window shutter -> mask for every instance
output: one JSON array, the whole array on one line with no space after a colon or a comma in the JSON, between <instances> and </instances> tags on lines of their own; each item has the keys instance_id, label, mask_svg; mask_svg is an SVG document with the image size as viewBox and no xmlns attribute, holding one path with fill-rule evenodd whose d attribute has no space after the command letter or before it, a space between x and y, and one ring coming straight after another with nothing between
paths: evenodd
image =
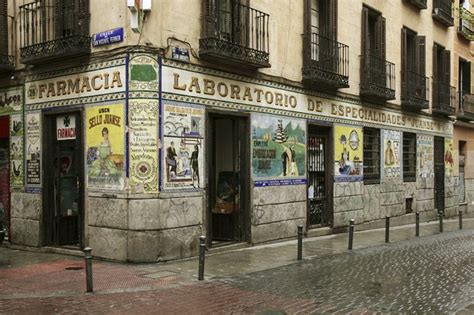
<instances>
[{"instance_id":1,"label":"window shutter","mask_svg":"<svg viewBox=\"0 0 474 315\"><path fill-rule=\"evenodd\" d=\"M465 91L467 94L471 94L471 84L472 86L471 77L471 62L469 61L466 66L467 69L465 77L466 84L466 88Z\"/></svg>"},{"instance_id":2,"label":"window shutter","mask_svg":"<svg viewBox=\"0 0 474 315\"><path fill-rule=\"evenodd\" d=\"M0 54L8 55L8 15L7 4L7 0L0 0L0 37L1 35L0 42Z\"/></svg>"},{"instance_id":3,"label":"window shutter","mask_svg":"<svg viewBox=\"0 0 474 315\"><path fill-rule=\"evenodd\" d=\"M369 26L369 9L365 7L363 7L362 14L362 37L361 42L362 40L362 55L366 55L365 56L369 55L370 51L370 47Z\"/></svg>"},{"instance_id":4,"label":"window shutter","mask_svg":"<svg viewBox=\"0 0 474 315\"><path fill-rule=\"evenodd\" d=\"M450 77L451 63L450 52L449 50L445 50L446 51L443 51L443 59L444 71L444 82L446 85L450 85Z\"/></svg>"},{"instance_id":5,"label":"window shutter","mask_svg":"<svg viewBox=\"0 0 474 315\"><path fill-rule=\"evenodd\" d=\"M329 13L329 38L334 39L332 40L337 40L337 16L338 8L337 10L338 4L338 0L329 0L329 7L328 5Z\"/></svg>"},{"instance_id":6,"label":"window shutter","mask_svg":"<svg viewBox=\"0 0 474 315\"><path fill-rule=\"evenodd\" d=\"M204 15L203 19L204 23L204 32L203 36L206 37L212 37L216 35L216 26L217 20L216 9L216 0L206 0L202 2L204 7L203 9Z\"/></svg>"},{"instance_id":7,"label":"window shutter","mask_svg":"<svg viewBox=\"0 0 474 315\"><path fill-rule=\"evenodd\" d=\"M422 76L426 76L426 37L424 36L418 36L416 37L417 41L416 46L417 50L417 54L416 55L417 59L416 61L418 73Z\"/></svg>"},{"instance_id":8,"label":"window shutter","mask_svg":"<svg viewBox=\"0 0 474 315\"><path fill-rule=\"evenodd\" d=\"M386 21L384 17L380 15L377 17L376 28L376 52L378 57L384 60L386 59L386 39L385 35L386 29Z\"/></svg>"},{"instance_id":9,"label":"window shutter","mask_svg":"<svg viewBox=\"0 0 474 315\"><path fill-rule=\"evenodd\" d=\"M433 52L432 56L433 62L432 71L433 81L432 104L434 105L438 103L438 83L440 80L438 77L438 48L437 44L433 44Z\"/></svg>"},{"instance_id":10,"label":"window shutter","mask_svg":"<svg viewBox=\"0 0 474 315\"><path fill-rule=\"evenodd\" d=\"M402 93L406 91L407 87L408 73L407 74L408 69L407 52L407 30L404 28L402 28L401 33L401 83Z\"/></svg>"}]
</instances>

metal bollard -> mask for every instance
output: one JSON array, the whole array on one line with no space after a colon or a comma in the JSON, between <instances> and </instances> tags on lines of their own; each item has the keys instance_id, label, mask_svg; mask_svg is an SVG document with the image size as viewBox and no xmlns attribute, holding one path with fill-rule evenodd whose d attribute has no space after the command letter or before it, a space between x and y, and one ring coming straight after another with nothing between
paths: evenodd
<instances>
[{"instance_id":1,"label":"metal bollard","mask_svg":"<svg viewBox=\"0 0 474 315\"><path fill-rule=\"evenodd\" d=\"M443 213L441 212L438 213L439 223L439 232L442 233L443 233Z\"/></svg>"},{"instance_id":2,"label":"metal bollard","mask_svg":"<svg viewBox=\"0 0 474 315\"><path fill-rule=\"evenodd\" d=\"M419 237L420 225L419 227L420 223L420 216L418 212L416 214L416 227L415 236L418 237Z\"/></svg>"},{"instance_id":3,"label":"metal bollard","mask_svg":"<svg viewBox=\"0 0 474 315\"><path fill-rule=\"evenodd\" d=\"M354 227L354 223L355 223L354 219L351 219L349 225L349 237L348 250L352 250L353 246L353 241Z\"/></svg>"},{"instance_id":4,"label":"metal bollard","mask_svg":"<svg viewBox=\"0 0 474 315\"><path fill-rule=\"evenodd\" d=\"M460 229L464 228L462 226L462 217L463 213L461 209L459 212L459 229Z\"/></svg>"},{"instance_id":5,"label":"metal bollard","mask_svg":"<svg viewBox=\"0 0 474 315\"><path fill-rule=\"evenodd\" d=\"M389 237L390 229L390 216L386 216L385 221L385 242L388 243L389 243L389 241L390 235Z\"/></svg>"},{"instance_id":6,"label":"metal bollard","mask_svg":"<svg viewBox=\"0 0 474 315\"><path fill-rule=\"evenodd\" d=\"M206 241L206 237L204 236L200 236L199 241L200 241L199 254L199 267L198 280L204 280L204 273L205 259Z\"/></svg>"},{"instance_id":7,"label":"metal bollard","mask_svg":"<svg viewBox=\"0 0 474 315\"><path fill-rule=\"evenodd\" d=\"M303 235L303 227L302 225L298 225L298 237L297 254L297 260L302 260L302 249L303 243L302 245Z\"/></svg>"},{"instance_id":8,"label":"metal bollard","mask_svg":"<svg viewBox=\"0 0 474 315\"><path fill-rule=\"evenodd\" d=\"M92 250L90 247L86 247L83 251L85 255L86 275L86 292L93 292L93 284L92 265L92 253L91 255Z\"/></svg>"}]
</instances>

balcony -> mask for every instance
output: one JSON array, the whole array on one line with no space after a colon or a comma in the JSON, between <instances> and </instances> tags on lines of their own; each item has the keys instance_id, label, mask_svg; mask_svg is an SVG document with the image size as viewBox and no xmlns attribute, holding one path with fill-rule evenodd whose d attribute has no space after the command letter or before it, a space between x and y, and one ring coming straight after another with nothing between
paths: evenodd
<instances>
[{"instance_id":1,"label":"balcony","mask_svg":"<svg viewBox=\"0 0 474 315\"><path fill-rule=\"evenodd\" d=\"M360 92L361 96L376 101L386 101L395 99L395 65L392 63L373 55L368 54L361 56L361 77Z\"/></svg>"},{"instance_id":2,"label":"balcony","mask_svg":"<svg viewBox=\"0 0 474 315\"><path fill-rule=\"evenodd\" d=\"M238 0L231 0L229 8L224 6L226 2L222 2L211 0L205 0L205 5L206 9L203 19L203 36L199 42L199 54L202 59L228 64L230 62L238 66L254 69L259 68L270 67L269 58L269 15L240 3Z\"/></svg>"},{"instance_id":3,"label":"balcony","mask_svg":"<svg viewBox=\"0 0 474 315\"><path fill-rule=\"evenodd\" d=\"M428 97L429 93L429 78L412 71L402 71L401 100L401 104L404 109L412 110L417 111L429 108L429 101Z\"/></svg>"},{"instance_id":4,"label":"balcony","mask_svg":"<svg viewBox=\"0 0 474 315\"><path fill-rule=\"evenodd\" d=\"M456 92L455 87L449 85L443 82L435 82L433 84L433 93L432 98L433 96L432 108L433 114L443 115L448 116L453 115L455 112L456 96Z\"/></svg>"},{"instance_id":5,"label":"balcony","mask_svg":"<svg viewBox=\"0 0 474 315\"><path fill-rule=\"evenodd\" d=\"M450 0L433 0L433 10L432 15L434 19L435 19L446 26L449 27L454 25L454 19L452 13L452 1Z\"/></svg>"},{"instance_id":6,"label":"balcony","mask_svg":"<svg viewBox=\"0 0 474 315\"><path fill-rule=\"evenodd\" d=\"M472 94L465 94L460 96L459 108L457 114L457 119L470 122L470 121L474 121L474 95Z\"/></svg>"},{"instance_id":7,"label":"balcony","mask_svg":"<svg viewBox=\"0 0 474 315\"><path fill-rule=\"evenodd\" d=\"M349 48L348 46L315 33L304 35L303 81L307 82L317 87L338 89L339 88L349 87L348 78L349 80Z\"/></svg>"},{"instance_id":8,"label":"balcony","mask_svg":"<svg viewBox=\"0 0 474 315\"><path fill-rule=\"evenodd\" d=\"M89 7L89 0L62 1L46 0L37 0L30 3L20 6L20 59L22 63L35 65L59 59L67 58L90 54L91 46L91 39L89 35L89 24L90 20Z\"/></svg>"},{"instance_id":9,"label":"balcony","mask_svg":"<svg viewBox=\"0 0 474 315\"><path fill-rule=\"evenodd\" d=\"M427 9L427 0L408 0L407 2L421 10L426 9Z\"/></svg>"},{"instance_id":10,"label":"balcony","mask_svg":"<svg viewBox=\"0 0 474 315\"><path fill-rule=\"evenodd\" d=\"M462 35L465 38L470 41L474 41L474 14L472 13L468 10L464 8L460 8L460 15L458 33Z\"/></svg>"}]
</instances>

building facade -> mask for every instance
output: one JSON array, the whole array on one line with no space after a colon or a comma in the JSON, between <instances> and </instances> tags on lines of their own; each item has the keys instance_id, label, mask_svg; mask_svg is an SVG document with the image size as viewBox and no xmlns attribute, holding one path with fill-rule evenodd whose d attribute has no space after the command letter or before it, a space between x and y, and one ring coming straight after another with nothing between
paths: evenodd
<instances>
[{"instance_id":1,"label":"building facade","mask_svg":"<svg viewBox=\"0 0 474 315\"><path fill-rule=\"evenodd\" d=\"M1 84L5 95L19 95L17 107L3 114L1 140L5 142L4 169L9 175L1 194L7 216L10 243L37 247L60 246L77 249L90 245L98 257L139 262L175 259L196 255L199 235L206 235L210 247L240 242L254 244L296 236L297 226L302 224L309 236L345 230L351 218L362 228L378 227L388 215L398 224L412 222L416 211L425 219L456 215L460 204L468 214L472 212L473 193L466 193L463 201L459 194L460 177L456 132L459 116L453 54L457 35L450 26L455 15L451 1L353 1L350 7L337 0L272 1L224 0L181 1L133 1L128 5L110 0L99 1L75 0L67 1L39 0L4 2L3 41L6 47ZM466 192L473 184L465 180Z\"/></svg>"}]
</instances>

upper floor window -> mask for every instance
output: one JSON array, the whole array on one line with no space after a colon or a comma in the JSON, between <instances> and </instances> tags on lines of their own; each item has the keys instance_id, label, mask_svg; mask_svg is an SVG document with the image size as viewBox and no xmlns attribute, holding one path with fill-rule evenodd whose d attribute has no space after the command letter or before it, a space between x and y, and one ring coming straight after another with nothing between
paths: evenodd
<instances>
[{"instance_id":1,"label":"upper floor window","mask_svg":"<svg viewBox=\"0 0 474 315\"><path fill-rule=\"evenodd\" d=\"M419 36L414 32L409 29L404 27L401 32L401 70L402 106L406 106L417 110L429 108L428 99L428 79L426 76L426 38L423 36Z\"/></svg>"},{"instance_id":2,"label":"upper floor window","mask_svg":"<svg viewBox=\"0 0 474 315\"><path fill-rule=\"evenodd\" d=\"M369 184L380 183L380 148L380 130L373 128L364 128L363 133L363 159L364 169L363 173L364 183Z\"/></svg>"},{"instance_id":3,"label":"upper floor window","mask_svg":"<svg viewBox=\"0 0 474 315\"><path fill-rule=\"evenodd\" d=\"M434 43L433 48L433 68L432 66L433 74L433 111L437 113L449 115L454 112L456 95L455 88L450 85L451 77L451 55L449 50L447 50L442 46Z\"/></svg>"},{"instance_id":4,"label":"upper floor window","mask_svg":"<svg viewBox=\"0 0 474 315\"><path fill-rule=\"evenodd\" d=\"M10 71L14 69L13 54L12 45L10 45L9 40L9 24L8 8L7 4L8 0L0 0L0 71Z\"/></svg>"},{"instance_id":5,"label":"upper floor window","mask_svg":"<svg viewBox=\"0 0 474 315\"><path fill-rule=\"evenodd\" d=\"M305 0L305 28L303 48L303 80L312 83L312 87L323 89L327 92L328 90L348 87L349 57L349 47L337 41L337 0Z\"/></svg>"},{"instance_id":6,"label":"upper floor window","mask_svg":"<svg viewBox=\"0 0 474 315\"><path fill-rule=\"evenodd\" d=\"M35 64L66 56L73 56L90 53L90 44L89 23L90 19L89 6L89 0L36 0L20 6L20 32L21 62L27 64Z\"/></svg>"},{"instance_id":7,"label":"upper floor window","mask_svg":"<svg viewBox=\"0 0 474 315\"><path fill-rule=\"evenodd\" d=\"M474 14L472 13L471 13L469 0L460 0L459 5L459 25L458 32L467 39L467 40L472 41L474 40Z\"/></svg>"},{"instance_id":8,"label":"upper floor window","mask_svg":"<svg viewBox=\"0 0 474 315\"><path fill-rule=\"evenodd\" d=\"M453 26L454 23L453 14L452 0L433 0L433 10L432 15L434 19L447 26Z\"/></svg>"},{"instance_id":9,"label":"upper floor window","mask_svg":"<svg viewBox=\"0 0 474 315\"><path fill-rule=\"evenodd\" d=\"M201 58L224 63L232 62L241 66L253 68L269 67L269 15L263 12L250 7L248 0L203 0L203 32L199 44L199 52Z\"/></svg>"},{"instance_id":10,"label":"upper floor window","mask_svg":"<svg viewBox=\"0 0 474 315\"><path fill-rule=\"evenodd\" d=\"M362 35L361 75L361 96L368 97L383 101L390 100L395 98L395 64L386 60L386 20L379 12L364 6L362 12Z\"/></svg>"}]
</instances>

